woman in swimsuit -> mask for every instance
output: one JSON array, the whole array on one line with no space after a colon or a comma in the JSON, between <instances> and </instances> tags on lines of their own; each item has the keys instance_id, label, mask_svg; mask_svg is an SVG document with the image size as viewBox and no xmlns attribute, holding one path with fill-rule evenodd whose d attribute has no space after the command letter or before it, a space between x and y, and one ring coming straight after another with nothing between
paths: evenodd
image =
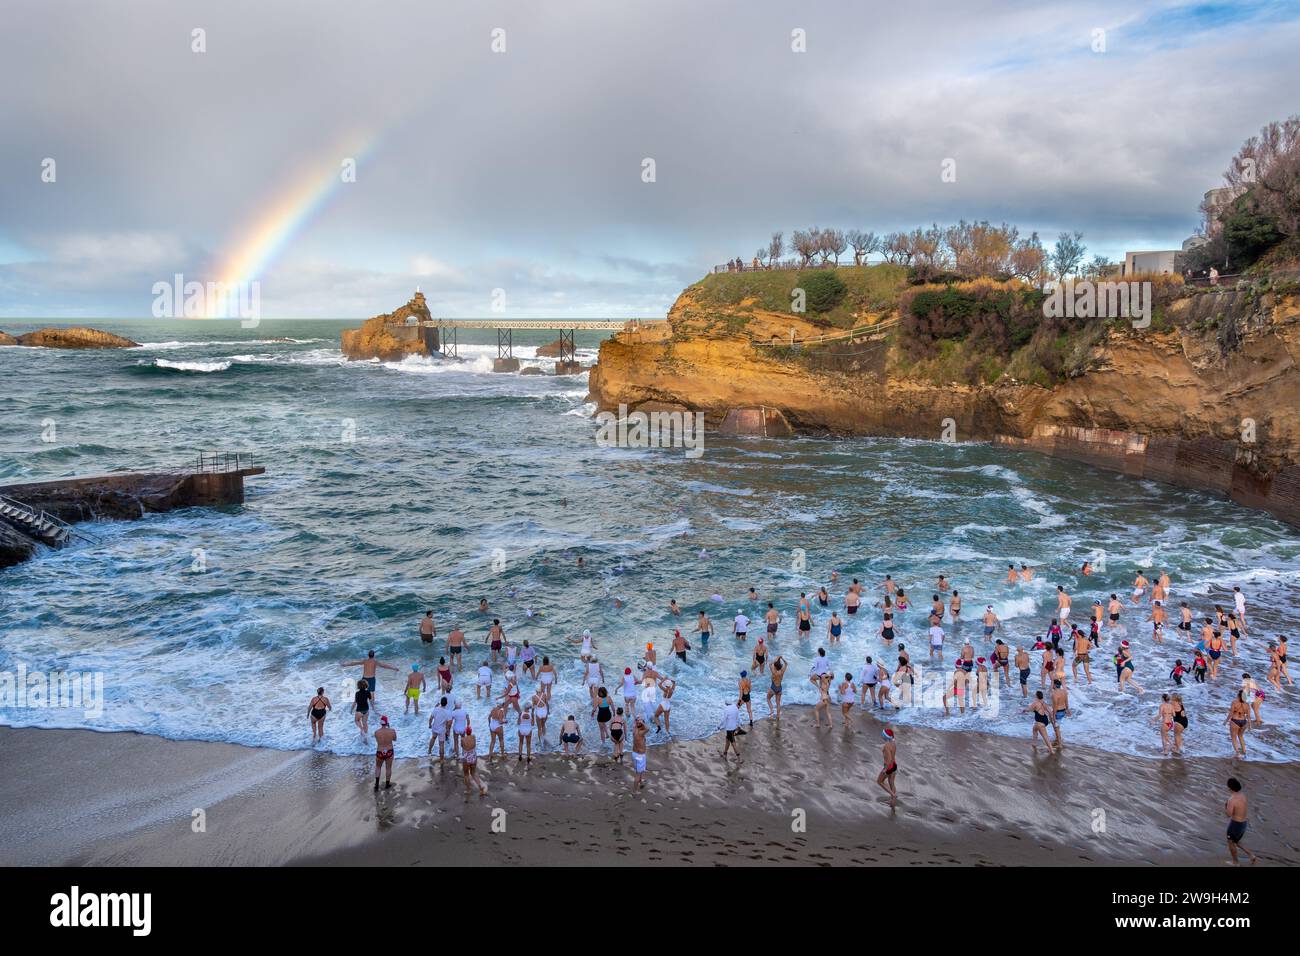
<instances>
[{"instance_id":1,"label":"woman in swimsuit","mask_svg":"<svg viewBox=\"0 0 1300 956\"><path fill-rule=\"evenodd\" d=\"M516 676L512 667L506 670L506 685L504 694L501 699L505 706L512 708L518 713L520 712L520 689L518 685Z\"/></svg>"},{"instance_id":2,"label":"woman in swimsuit","mask_svg":"<svg viewBox=\"0 0 1300 956\"><path fill-rule=\"evenodd\" d=\"M478 774L476 744L476 740L471 727L467 724L465 732L461 735L460 742L462 750L462 766L466 792L470 793L471 781L476 785L481 796L485 795L487 791Z\"/></svg>"},{"instance_id":3,"label":"woman in swimsuit","mask_svg":"<svg viewBox=\"0 0 1300 956\"><path fill-rule=\"evenodd\" d=\"M1206 651L1209 658L1209 677L1212 681L1217 679L1219 666L1219 660L1223 651L1225 644L1218 632L1216 631L1207 644Z\"/></svg>"},{"instance_id":4,"label":"woman in swimsuit","mask_svg":"<svg viewBox=\"0 0 1300 956\"><path fill-rule=\"evenodd\" d=\"M613 704L607 693L606 688L602 687L597 688L596 697L596 717L602 744L607 740L607 724L611 721L613 714Z\"/></svg>"},{"instance_id":5,"label":"woman in swimsuit","mask_svg":"<svg viewBox=\"0 0 1300 956\"><path fill-rule=\"evenodd\" d=\"M777 655L772 664L770 678L770 688L767 694L767 701L769 709L769 713L774 715L776 719L780 719L782 684L786 664L782 656ZM775 710L772 708L775 701Z\"/></svg>"},{"instance_id":6,"label":"woman in swimsuit","mask_svg":"<svg viewBox=\"0 0 1300 956\"><path fill-rule=\"evenodd\" d=\"M328 712L332 707L329 698L325 696L323 687L318 687L316 696L309 702L309 714L312 733L312 742L315 743L318 739L323 741L324 733L324 720Z\"/></svg>"},{"instance_id":7,"label":"woman in swimsuit","mask_svg":"<svg viewBox=\"0 0 1300 956\"><path fill-rule=\"evenodd\" d=\"M752 656L752 665L755 672L759 674L765 673L767 656L767 647L764 639L761 635L757 640Z\"/></svg>"},{"instance_id":8,"label":"woman in swimsuit","mask_svg":"<svg viewBox=\"0 0 1300 956\"><path fill-rule=\"evenodd\" d=\"M626 721L623 708L618 708L615 715L610 721L609 732L614 745L614 760L620 762L623 758L623 740L626 728Z\"/></svg>"},{"instance_id":9,"label":"woman in swimsuit","mask_svg":"<svg viewBox=\"0 0 1300 956\"><path fill-rule=\"evenodd\" d=\"M740 696L740 701L745 707L748 715L749 725L753 727L753 716L751 698L751 694L752 686L751 681L746 671L742 670L738 681L738 692Z\"/></svg>"},{"instance_id":10,"label":"woman in swimsuit","mask_svg":"<svg viewBox=\"0 0 1300 956\"><path fill-rule=\"evenodd\" d=\"M899 589L897 593L897 598L895 605L897 611L904 612L908 609L909 605L903 589Z\"/></svg>"},{"instance_id":11,"label":"woman in swimsuit","mask_svg":"<svg viewBox=\"0 0 1300 956\"><path fill-rule=\"evenodd\" d=\"M1050 755L1055 753L1051 740L1047 733L1048 726L1054 723L1054 718L1044 698L1044 693L1040 690L1035 692L1035 699L1028 708L1021 712L1033 714L1033 721L1031 739L1037 747L1036 738L1040 737L1046 746Z\"/></svg>"},{"instance_id":12,"label":"woman in swimsuit","mask_svg":"<svg viewBox=\"0 0 1300 956\"><path fill-rule=\"evenodd\" d=\"M814 708L815 727L820 728L821 715L825 714L827 722L827 729L831 728L829 687L832 680L831 674L825 673L816 677L816 683L819 694L819 699Z\"/></svg>"},{"instance_id":13,"label":"woman in swimsuit","mask_svg":"<svg viewBox=\"0 0 1300 956\"><path fill-rule=\"evenodd\" d=\"M504 735L504 722L506 715L504 703L498 703L489 713L488 723L490 735L489 752L489 759L493 756L496 746L500 745L501 754L505 756Z\"/></svg>"},{"instance_id":14,"label":"woman in swimsuit","mask_svg":"<svg viewBox=\"0 0 1300 956\"><path fill-rule=\"evenodd\" d=\"M830 644L836 644L840 642L843 627L843 623L836 612L833 612L828 622L827 629L828 639Z\"/></svg>"},{"instance_id":15,"label":"woman in swimsuit","mask_svg":"<svg viewBox=\"0 0 1300 956\"><path fill-rule=\"evenodd\" d=\"M524 640L521 652L521 658L522 668L524 672L535 679L537 678L536 665L536 650L531 647L528 640Z\"/></svg>"},{"instance_id":16,"label":"woman in swimsuit","mask_svg":"<svg viewBox=\"0 0 1300 956\"><path fill-rule=\"evenodd\" d=\"M1287 657L1288 649L1287 638L1281 634L1277 636L1278 647L1277 647L1279 667L1282 676L1285 677L1288 684L1293 685L1294 683L1287 669L1288 655Z\"/></svg>"},{"instance_id":17,"label":"woman in swimsuit","mask_svg":"<svg viewBox=\"0 0 1300 956\"><path fill-rule=\"evenodd\" d=\"M845 678L839 688L839 694L841 710L845 730L849 729L851 721L850 714L857 697L857 690L851 673L846 673Z\"/></svg>"},{"instance_id":18,"label":"woman in swimsuit","mask_svg":"<svg viewBox=\"0 0 1300 956\"><path fill-rule=\"evenodd\" d=\"M519 743L518 760L531 763L531 755L534 720L534 716L531 703L522 709L519 714L517 728Z\"/></svg>"},{"instance_id":19,"label":"woman in swimsuit","mask_svg":"<svg viewBox=\"0 0 1300 956\"><path fill-rule=\"evenodd\" d=\"M536 727L539 752L544 752L545 742L546 723L549 716L549 702L545 694L539 690L534 696L532 703L533 711Z\"/></svg>"},{"instance_id":20,"label":"woman in swimsuit","mask_svg":"<svg viewBox=\"0 0 1300 956\"><path fill-rule=\"evenodd\" d=\"M1250 710L1244 698L1244 692L1239 691L1233 699L1225 722L1229 729L1235 754L1242 757L1246 757L1245 733L1249 724Z\"/></svg>"},{"instance_id":21,"label":"woman in swimsuit","mask_svg":"<svg viewBox=\"0 0 1300 956\"><path fill-rule=\"evenodd\" d=\"M358 681L354 701L351 708L354 714L354 721L362 737L368 737L368 714L371 696L368 683L364 678Z\"/></svg>"},{"instance_id":22,"label":"woman in swimsuit","mask_svg":"<svg viewBox=\"0 0 1300 956\"><path fill-rule=\"evenodd\" d=\"M829 606L829 594L826 588L823 585L818 592L817 599L820 606L825 607Z\"/></svg>"},{"instance_id":23,"label":"woman in swimsuit","mask_svg":"<svg viewBox=\"0 0 1300 956\"><path fill-rule=\"evenodd\" d=\"M548 656L543 656L541 666L538 670L537 677L541 691L549 703L553 685L557 682L558 674L554 667L550 664Z\"/></svg>"},{"instance_id":24,"label":"woman in swimsuit","mask_svg":"<svg viewBox=\"0 0 1300 956\"><path fill-rule=\"evenodd\" d=\"M1254 679L1247 673L1243 673L1241 689L1246 700L1252 709L1254 726L1258 728L1263 726L1260 710L1265 699L1265 694Z\"/></svg>"},{"instance_id":25,"label":"woman in swimsuit","mask_svg":"<svg viewBox=\"0 0 1300 956\"><path fill-rule=\"evenodd\" d=\"M447 693L451 691L452 685L452 672L446 662L445 658L440 658L437 670L440 692Z\"/></svg>"},{"instance_id":26,"label":"woman in swimsuit","mask_svg":"<svg viewBox=\"0 0 1300 956\"><path fill-rule=\"evenodd\" d=\"M892 613L885 612L879 632L880 637L886 647L890 646L895 638L895 632Z\"/></svg>"},{"instance_id":27,"label":"woman in swimsuit","mask_svg":"<svg viewBox=\"0 0 1300 956\"><path fill-rule=\"evenodd\" d=\"M811 612L806 608L800 608L797 617L797 628L801 638L810 637L811 627Z\"/></svg>"},{"instance_id":28,"label":"woman in swimsuit","mask_svg":"<svg viewBox=\"0 0 1300 956\"><path fill-rule=\"evenodd\" d=\"M1171 701L1169 694L1162 694L1162 702L1159 707L1156 717L1162 744L1162 755L1170 755L1169 741L1170 731L1175 727L1173 716L1175 708Z\"/></svg>"},{"instance_id":29,"label":"woman in swimsuit","mask_svg":"<svg viewBox=\"0 0 1300 956\"><path fill-rule=\"evenodd\" d=\"M1172 720L1173 724L1173 755L1182 755L1183 735L1189 725L1186 709L1180 694L1173 694L1170 699L1173 706Z\"/></svg>"}]
</instances>

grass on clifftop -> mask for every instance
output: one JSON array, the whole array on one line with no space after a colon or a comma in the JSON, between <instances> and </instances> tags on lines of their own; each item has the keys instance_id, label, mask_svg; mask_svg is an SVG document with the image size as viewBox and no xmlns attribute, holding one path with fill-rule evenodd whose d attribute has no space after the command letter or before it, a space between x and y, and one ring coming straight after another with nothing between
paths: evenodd
<instances>
[{"instance_id":1,"label":"grass on clifftop","mask_svg":"<svg viewBox=\"0 0 1300 956\"><path fill-rule=\"evenodd\" d=\"M757 308L774 312L791 313L793 291L814 275L831 272L843 282L846 290L842 299L828 311L819 313L810 309L800 316L807 321L823 323L836 328L851 328L861 323L864 314L890 312L896 307L900 294L907 284L908 270L904 265L883 264L829 269L754 271L739 273L713 273L690 288L699 304L743 313Z\"/></svg>"}]
</instances>

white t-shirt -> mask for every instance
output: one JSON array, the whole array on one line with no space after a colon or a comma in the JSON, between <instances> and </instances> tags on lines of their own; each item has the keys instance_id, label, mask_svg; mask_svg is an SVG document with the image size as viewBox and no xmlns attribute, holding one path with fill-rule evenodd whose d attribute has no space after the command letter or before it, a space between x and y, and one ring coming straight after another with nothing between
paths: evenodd
<instances>
[{"instance_id":1,"label":"white t-shirt","mask_svg":"<svg viewBox=\"0 0 1300 956\"><path fill-rule=\"evenodd\" d=\"M434 734L440 736L444 734L449 716L449 712L441 706L438 706L433 709L431 716L431 729Z\"/></svg>"},{"instance_id":2,"label":"white t-shirt","mask_svg":"<svg viewBox=\"0 0 1300 956\"><path fill-rule=\"evenodd\" d=\"M812 675L819 676L830 672L831 666L829 660L823 656L819 656L813 660Z\"/></svg>"},{"instance_id":3,"label":"white t-shirt","mask_svg":"<svg viewBox=\"0 0 1300 956\"><path fill-rule=\"evenodd\" d=\"M733 703L728 703L724 708L722 729L732 731L738 729L739 725L739 711L737 705Z\"/></svg>"},{"instance_id":4,"label":"white t-shirt","mask_svg":"<svg viewBox=\"0 0 1300 956\"><path fill-rule=\"evenodd\" d=\"M1245 605L1245 600L1244 593L1239 591L1234 594L1235 607L1238 613L1239 614L1244 613Z\"/></svg>"},{"instance_id":5,"label":"white t-shirt","mask_svg":"<svg viewBox=\"0 0 1300 956\"><path fill-rule=\"evenodd\" d=\"M944 639L944 633L941 627L936 625L929 628L930 645L934 646L942 646Z\"/></svg>"},{"instance_id":6,"label":"white t-shirt","mask_svg":"<svg viewBox=\"0 0 1300 956\"><path fill-rule=\"evenodd\" d=\"M459 734L464 732L467 726L469 716L467 711L462 707L458 706L451 714L452 726L454 732Z\"/></svg>"},{"instance_id":7,"label":"white t-shirt","mask_svg":"<svg viewBox=\"0 0 1300 956\"><path fill-rule=\"evenodd\" d=\"M637 682L635 677L630 674L625 674L623 680L623 694L625 698L631 698L637 696Z\"/></svg>"},{"instance_id":8,"label":"white t-shirt","mask_svg":"<svg viewBox=\"0 0 1300 956\"><path fill-rule=\"evenodd\" d=\"M875 663L865 664L860 672L858 680L861 683L869 685L877 682L879 671L878 667Z\"/></svg>"},{"instance_id":9,"label":"white t-shirt","mask_svg":"<svg viewBox=\"0 0 1300 956\"><path fill-rule=\"evenodd\" d=\"M735 633L743 633L747 632L749 622L749 618L743 614L737 614L735 618Z\"/></svg>"},{"instance_id":10,"label":"white t-shirt","mask_svg":"<svg viewBox=\"0 0 1300 956\"><path fill-rule=\"evenodd\" d=\"M478 669L478 683L485 686L490 685L492 677L492 672L490 666L484 665Z\"/></svg>"}]
</instances>

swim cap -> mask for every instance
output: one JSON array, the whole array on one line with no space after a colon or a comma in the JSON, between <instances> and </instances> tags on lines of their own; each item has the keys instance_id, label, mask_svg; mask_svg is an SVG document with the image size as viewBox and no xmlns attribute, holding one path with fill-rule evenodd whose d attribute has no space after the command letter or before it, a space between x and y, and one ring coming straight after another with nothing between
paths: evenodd
<instances>
[{"instance_id":1,"label":"swim cap","mask_svg":"<svg viewBox=\"0 0 1300 956\"><path fill-rule=\"evenodd\" d=\"M625 675L627 674L631 674L631 671L632 672L630 667L626 667L628 668L625 668Z\"/></svg>"},{"instance_id":2,"label":"swim cap","mask_svg":"<svg viewBox=\"0 0 1300 956\"><path fill-rule=\"evenodd\" d=\"M890 739L892 740L894 736L893 731L889 728L884 728L882 731L882 737L886 739Z\"/></svg>"},{"instance_id":3,"label":"swim cap","mask_svg":"<svg viewBox=\"0 0 1300 956\"><path fill-rule=\"evenodd\" d=\"M384 715L386 716L381 716L380 720L382 725L387 726L389 722L388 716Z\"/></svg>"},{"instance_id":4,"label":"swim cap","mask_svg":"<svg viewBox=\"0 0 1300 956\"><path fill-rule=\"evenodd\" d=\"M982 664L986 661L984 657L977 657L977 662Z\"/></svg>"},{"instance_id":5,"label":"swim cap","mask_svg":"<svg viewBox=\"0 0 1300 956\"><path fill-rule=\"evenodd\" d=\"M420 668L420 664L418 663L413 663L411 666L413 671L417 671L418 672Z\"/></svg>"},{"instance_id":6,"label":"swim cap","mask_svg":"<svg viewBox=\"0 0 1300 956\"><path fill-rule=\"evenodd\" d=\"M747 672L746 670L742 670L739 675L743 678L747 676Z\"/></svg>"},{"instance_id":7,"label":"swim cap","mask_svg":"<svg viewBox=\"0 0 1300 956\"><path fill-rule=\"evenodd\" d=\"M653 649L653 643L647 643L646 647L648 651Z\"/></svg>"}]
</instances>

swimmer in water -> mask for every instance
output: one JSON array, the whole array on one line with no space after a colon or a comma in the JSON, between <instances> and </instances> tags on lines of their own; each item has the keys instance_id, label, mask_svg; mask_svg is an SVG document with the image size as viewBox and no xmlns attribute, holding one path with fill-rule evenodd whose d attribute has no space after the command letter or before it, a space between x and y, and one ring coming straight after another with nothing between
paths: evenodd
<instances>
[{"instance_id":1,"label":"swimmer in water","mask_svg":"<svg viewBox=\"0 0 1300 956\"><path fill-rule=\"evenodd\" d=\"M833 611L827 625L827 629L828 643L834 645L840 642L843 630L843 620L839 618L838 613ZM800 636L805 636L802 632Z\"/></svg>"},{"instance_id":2,"label":"swimmer in water","mask_svg":"<svg viewBox=\"0 0 1300 956\"><path fill-rule=\"evenodd\" d=\"M425 676L422 672L418 663L413 663L410 668L412 673L408 674L405 695L406 699L404 709L404 715L410 712L411 706L413 703L415 716L419 716L419 700L421 692L428 688Z\"/></svg>"},{"instance_id":3,"label":"swimmer in water","mask_svg":"<svg viewBox=\"0 0 1300 956\"><path fill-rule=\"evenodd\" d=\"M709 618L705 612L701 610L698 614L697 623L692 633L699 633L702 649L707 649L709 639L711 635L713 627Z\"/></svg>"},{"instance_id":4,"label":"swimmer in water","mask_svg":"<svg viewBox=\"0 0 1300 956\"><path fill-rule=\"evenodd\" d=\"M1245 734L1250 722L1250 710L1242 691L1238 691L1230 705L1225 722L1229 729L1235 755L1244 758L1246 754Z\"/></svg>"},{"instance_id":5,"label":"swimmer in water","mask_svg":"<svg viewBox=\"0 0 1300 956\"><path fill-rule=\"evenodd\" d=\"M687 660L687 652L691 646L687 640L682 636L679 630L674 630L671 648L673 654L684 664Z\"/></svg>"},{"instance_id":6,"label":"swimmer in water","mask_svg":"<svg viewBox=\"0 0 1300 956\"><path fill-rule=\"evenodd\" d=\"M766 663L768 655L768 650L764 639L761 635L757 640L752 652L752 666L756 674L764 674L766 670Z\"/></svg>"},{"instance_id":7,"label":"swimmer in water","mask_svg":"<svg viewBox=\"0 0 1300 956\"><path fill-rule=\"evenodd\" d=\"M751 698L752 685L746 670L741 670L738 684L738 690L740 703L744 705L747 712L748 720L751 727L753 726L753 716Z\"/></svg>"},{"instance_id":8,"label":"swimmer in water","mask_svg":"<svg viewBox=\"0 0 1300 956\"><path fill-rule=\"evenodd\" d=\"M770 714L779 722L781 711L782 682L785 674L786 664L784 658L779 655L772 661L770 677L770 687L767 693L767 702Z\"/></svg>"},{"instance_id":9,"label":"swimmer in water","mask_svg":"<svg viewBox=\"0 0 1300 956\"><path fill-rule=\"evenodd\" d=\"M466 646L466 639L464 633L457 624L453 624L448 634L446 645L446 656L450 657L457 671L462 669L462 660L463 652Z\"/></svg>"},{"instance_id":10,"label":"swimmer in water","mask_svg":"<svg viewBox=\"0 0 1300 956\"><path fill-rule=\"evenodd\" d=\"M313 744L318 740L324 741L324 724L325 718L332 707L330 700L325 694L324 687L318 687L316 695L309 703L308 711L312 733L312 740Z\"/></svg>"}]
</instances>

